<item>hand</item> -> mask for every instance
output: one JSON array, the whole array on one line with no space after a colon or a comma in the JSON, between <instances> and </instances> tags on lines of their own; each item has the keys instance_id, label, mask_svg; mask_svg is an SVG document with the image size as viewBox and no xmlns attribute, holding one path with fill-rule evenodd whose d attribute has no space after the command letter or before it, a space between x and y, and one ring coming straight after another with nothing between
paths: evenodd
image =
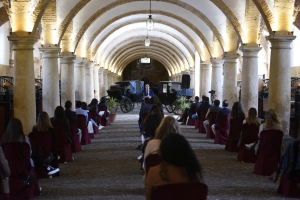
<instances>
[{"instance_id":1,"label":"hand","mask_svg":"<svg viewBox=\"0 0 300 200\"><path fill-rule=\"evenodd\" d=\"M267 178L275 183L277 181L278 177L278 173L275 171L272 175Z\"/></svg>"}]
</instances>

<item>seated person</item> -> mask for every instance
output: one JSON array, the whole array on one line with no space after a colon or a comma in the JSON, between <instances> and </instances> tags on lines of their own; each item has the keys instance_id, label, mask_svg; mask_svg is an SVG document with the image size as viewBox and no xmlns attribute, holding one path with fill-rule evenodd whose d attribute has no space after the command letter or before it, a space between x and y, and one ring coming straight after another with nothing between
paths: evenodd
<instances>
[{"instance_id":1,"label":"seated person","mask_svg":"<svg viewBox=\"0 0 300 200\"><path fill-rule=\"evenodd\" d=\"M145 86L145 90L142 91L142 96L143 98L147 97L150 98L154 97L154 93L150 88L149 84L146 84Z\"/></svg>"},{"instance_id":2,"label":"seated person","mask_svg":"<svg viewBox=\"0 0 300 200\"><path fill-rule=\"evenodd\" d=\"M78 116L80 114L85 116L86 118L86 124L88 124L89 118L88 120L88 115L87 110L84 110L80 107L82 106L82 102L80 101L76 101L76 107L75 111Z\"/></svg>"},{"instance_id":3,"label":"seated person","mask_svg":"<svg viewBox=\"0 0 300 200\"><path fill-rule=\"evenodd\" d=\"M93 98L91 102L88 106L88 110L95 110L97 115L99 115L98 112L98 101L95 97L94 100Z\"/></svg>"},{"instance_id":4,"label":"seated person","mask_svg":"<svg viewBox=\"0 0 300 200\"><path fill-rule=\"evenodd\" d=\"M143 118L143 114L145 113L149 113L150 110L153 105L153 100L155 99L151 98L151 101L149 97L145 97L144 101L145 105L143 105L140 109L139 115L139 119L138 121L141 132L143 130L142 126L144 125L142 124L144 119Z\"/></svg>"},{"instance_id":5,"label":"seated person","mask_svg":"<svg viewBox=\"0 0 300 200\"><path fill-rule=\"evenodd\" d=\"M99 128L99 127L95 121L88 116L88 127L89 133L94 133L93 127L95 127ZM88 114L89 110L88 112L88 107L86 102L81 102L81 109L87 112Z\"/></svg>"},{"instance_id":6,"label":"seated person","mask_svg":"<svg viewBox=\"0 0 300 200\"><path fill-rule=\"evenodd\" d=\"M151 167L147 175L145 180L146 194L146 199L151 200L152 192L154 187L162 185L179 183L202 182L203 179L202 174L202 169L195 154L187 140L182 135L178 134L168 134L162 141L159 150L160 157L162 161L160 165Z\"/></svg>"},{"instance_id":7,"label":"seated person","mask_svg":"<svg viewBox=\"0 0 300 200\"><path fill-rule=\"evenodd\" d=\"M191 104L190 108L186 108L182 116L183 117L179 119L178 122L182 122L182 125L185 125L187 121L187 117L192 118L192 116L195 112L198 106L200 105L199 98L197 95L195 98L195 101Z\"/></svg>"},{"instance_id":8,"label":"seated person","mask_svg":"<svg viewBox=\"0 0 300 200\"><path fill-rule=\"evenodd\" d=\"M106 99L105 97L102 97L100 100L99 104L96 106L99 107L99 106L106 107L107 108ZM108 110L107 110L106 114L106 118L108 122L109 113Z\"/></svg>"},{"instance_id":9,"label":"seated person","mask_svg":"<svg viewBox=\"0 0 300 200\"><path fill-rule=\"evenodd\" d=\"M213 124L212 126L212 130L214 134L215 136L216 134L218 120L218 116L223 115L228 115L232 112L230 111L232 110L228 109L228 105L229 105L227 100L224 100L222 104L222 108L223 107L220 111L218 111L216 119L216 124Z\"/></svg>"},{"instance_id":10,"label":"seated person","mask_svg":"<svg viewBox=\"0 0 300 200\"><path fill-rule=\"evenodd\" d=\"M203 100L201 104L200 102L200 104L197 108L197 119L202 120L200 119L201 117L201 112L202 110L206 110L210 108L211 106L209 102L209 97L205 97L207 96L203 97ZM204 119L203 120L204 122Z\"/></svg>"},{"instance_id":11,"label":"seated person","mask_svg":"<svg viewBox=\"0 0 300 200\"><path fill-rule=\"evenodd\" d=\"M202 101L200 102L199 103L199 104L196 109L196 113L192 115L192 119L195 120L199 119L198 118L197 111L200 105L205 102L206 96L204 95L202 95L201 99L202 97Z\"/></svg>"},{"instance_id":12,"label":"seated person","mask_svg":"<svg viewBox=\"0 0 300 200\"><path fill-rule=\"evenodd\" d=\"M77 117L76 112L75 112L71 110L72 104L72 102L68 100L65 102L65 117L69 119L73 119L77 121Z\"/></svg>"},{"instance_id":13,"label":"seated person","mask_svg":"<svg viewBox=\"0 0 300 200\"><path fill-rule=\"evenodd\" d=\"M206 119L203 123L206 133L208 132L209 118L209 114L212 113L216 113L218 112L223 108L219 107L220 103L220 101L218 100L214 100L214 102L213 106L210 107L207 112L205 117Z\"/></svg>"}]
</instances>

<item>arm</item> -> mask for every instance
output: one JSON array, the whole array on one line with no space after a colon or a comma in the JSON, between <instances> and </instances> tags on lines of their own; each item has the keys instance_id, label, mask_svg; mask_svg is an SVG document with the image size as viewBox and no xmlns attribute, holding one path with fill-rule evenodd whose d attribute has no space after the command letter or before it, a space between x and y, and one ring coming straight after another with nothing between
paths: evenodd
<instances>
[{"instance_id":1,"label":"arm","mask_svg":"<svg viewBox=\"0 0 300 200\"><path fill-rule=\"evenodd\" d=\"M210 108L209 108L205 116L205 117L207 120L210 112Z\"/></svg>"}]
</instances>

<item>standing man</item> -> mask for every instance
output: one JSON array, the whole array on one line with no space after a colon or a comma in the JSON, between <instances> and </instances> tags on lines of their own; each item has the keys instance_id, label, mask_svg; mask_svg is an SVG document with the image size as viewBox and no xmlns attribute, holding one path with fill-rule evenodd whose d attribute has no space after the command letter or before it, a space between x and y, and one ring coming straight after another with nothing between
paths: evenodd
<instances>
[{"instance_id":1,"label":"standing man","mask_svg":"<svg viewBox=\"0 0 300 200\"><path fill-rule=\"evenodd\" d=\"M149 84L146 84L145 86L145 90L143 90L142 94L143 100L145 97L152 98L154 95L154 93L150 88Z\"/></svg>"}]
</instances>

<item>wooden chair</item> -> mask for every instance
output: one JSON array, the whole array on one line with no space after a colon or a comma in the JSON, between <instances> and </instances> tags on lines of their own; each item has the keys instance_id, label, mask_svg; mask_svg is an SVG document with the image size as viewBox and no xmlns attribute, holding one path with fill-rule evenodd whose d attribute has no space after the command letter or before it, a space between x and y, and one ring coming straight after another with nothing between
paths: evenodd
<instances>
[{"instance_id":1,"label":"wooden chair","mask_svg":"<svg viewBox=\"0 0 300 200\"><path fill-rule=\"evenodd\" d=\"M81 114L78 114L77 117L78 121L77 122L77 126L82 132L81 145L84 145L91 144L91 139L88 132L87 127L86 120L86 116Z\"/></svg>"},{"instance_id":2,"label":"wooden chair","mask_svg":"<svg viewBox=\"0 0 300 200\"><path fill-rule=\"evenodd\" d=\"M56 141L57 139L56 147L55 147L57 152L59 156L60 157L58 161L61 163L64 163L70 161L72 158L72 153L70 144L68 140L68 132L66 124L54 122L52 125L54 127L55 131Z\"/></svg>"},{"instance_id":3,"label":"wooden chair","mask_svg":"<svg viewBox=\"0 0 300 200\"><path fill-rule=\"evenodd\" d=\"M161 160L158 154L149 154L145 159L145 164L146 174L147 174L150 168L158 165L161 163Z\"/></svg>"},{"instance_id":4,"label":"wooden chair","mask_svg":"<svg viewBox=\"0 0 300 200\"><path fill-rule=\"evenodd\" d=\"M109 124L109 123L106 119L107 107L105 106L98 106L98 111L104 111L104 114L103 115L98 117L98 121L100 125L101 124L103 126L108 126Z\"/></svg>"},{"instance_id":5,"label":"wooden chair","mask_svg":"<svg viewBox=\"0 0 300 200\"><path fill-rule=\"evenodd\" d=\"M254 124L250 124L250 125L246 123L247 124L243 124L242 129L242 137L239 149L239 151L237 159L240 161L252 163L255 163L256 159L255 154L253 149L249 150L246 149L245 144L248 144L257 142L258 140L259 126Z\"/></svg>"},{"instance_id":6,"label":"wooden chair","mask_svg":"<svg viewBox=\"0 0 300 200\"><path fill-rule=\"evenodd\" d=\"M263 130L260 134L259 145L258 149L257 158L254 169L253 173L264 176L270 176L277 169L280 159L282 142L283 132L280 130Z\"/></svg>"},{"instance_id":7,"label":"wooden chair","mask_svg":"<svg viewBox=\"0 0 300 200\"><path fill-rule=\"evenodd\" d=\"M206 134L206 137L212 139L216 138L215 137L214 132L213 134L211 126L216 123L216 118L217 112L210 112L208 117L209 121L208 130Z\"/></svg>"},{"instance_id":8,"label":"wooden chair","mask_svg":"<svg viewBox=\"0 0 300 200\"><path fill-rule=\"evenodd\" d=\"M8 142L2 144L2 148L6 159L7 159L11 172L9 178L10 195L10 200L27 199L31 199L35 196L40 195L40 190L37 179L35 171L30 162L30 147L28 143L24 142ZM30 174L32 174L34 178L34 182L32 186L28 187L24 187L24 181L25 177ZM22 166L22 165L24 165L24 170Z\"/></svg>"},{"instance_id":9,"label":"wooden chair","mask_svg":"<svg viewBox=\"0 0 300 200\"><path fill-rule=\"evenodd\" d=\"M243 119L237 118L232 118L230 121L230 126L229 135L228 139L226 143L225 150L233 152L238 152L239 150L238 145L237 147L238 143L237 141L234 145L231 145L231 141L236 138L241 134L242 130L243 123Z\"/></svg>"},{"instance_id":10,"label":"wooden chair","mask_svg":"<svg viewBox=\"0 0 300 200\"><path fill-rule=\"evenodd\" d=\"M203 123L205 120L205 116L208 110L209 109L205 109L201 111L200 110L200 115L199 114L198 117L198 123L199 133L203 133L204 134L206 133ZM199 115L200 116L200 120L199 117Z\"/></svg>"},{"instance_id":11,"label":"wooden chair","mask_svg":"<svg viewBox=\"0 0 300 200\"><path fill-rule=\"evenodd\" d=\"M56 152L57 151L53 152L52 145L53 147L52 133L49 131L34 131L29 134L29 137L32 150L33 151L36 153L44 160L52 153L56 158L54 158L53 164L51 163L50 165L56 168L58 167L58 160ZM48 178L49 176L46 169L43 167L35 166L36 176L37 174L38 179L44 178Z\"/></svg>"},{"instance_id":12,"label":"wooden chair","mask_svg":"<svg viewBox=\"0 0 300 200\"><path fill-rule=\"evenodd\" d=\"M70 130L73 143L72 142L71 147L72 153L74 153L80 151L81 151L81 145L79 139L79 135L77 133L77 121L73 119L69 119Z\"/></svg>"},{"instance_id":13,"label":"wooden chair","mask_svg":"<svg viewBox=\"0 0 300 200\"><path fill-rule=\"evenodd\" d=\"M208 188L206 184L202 183L176 183L174 184L168 184L155 187L152 192L152 200L202 200L206 200L207 198Z\"/></svg>"},{"instance_id":14,"label":"wooden chair","mask_svg":"<svg viewBox=\"0 0 300 200\"><path fill-rule=\"evenodd\" d=\"M214 143L216 144L220 144L225 145L227 141L229 133L229 121L230 115L220 115L219 114L217 123L218 125L218 130L216 130L216 134L214 139Z\"/></svg>"}]
</instances>

